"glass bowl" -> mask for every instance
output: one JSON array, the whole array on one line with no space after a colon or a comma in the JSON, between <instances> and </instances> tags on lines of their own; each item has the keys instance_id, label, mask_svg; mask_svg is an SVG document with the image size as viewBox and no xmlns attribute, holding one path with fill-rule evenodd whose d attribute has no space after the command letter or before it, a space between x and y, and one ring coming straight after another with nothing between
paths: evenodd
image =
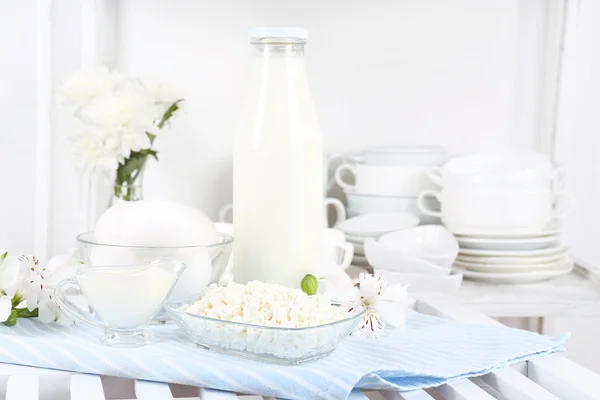
<instances>
[{"instance_id":1,"label":"glass bowl","mask_svg":"<svg viewBox=\"0 0 600 400\"><path fill-rule=\"evenodd\" d=\"M362 306L337 303L332 302L332 306L348 308L348 316L344 319L326 324L311 327L295 328L287 328L257 325L216 319L185 312L182 307L194 301L174 301L166 304L165 308L175 322L189 338L201 347L215 351L244 358L280 364L290 365L299 364L324 357L333 352L341 340L354 330L365 312Z\"/></svg>"},{"instance_id":2,"label":"glass bowl","mask_svg":"<svg viewBox=\"0 0 600 400\"><path fill-rule=\"evenodd\" d=\"M168 299L173 300L187 298L204 290L209 284L218 282L224 274L231 255L234 238L228 234L218 233L218 242L212 245L160 247L154 246L132 246L101 243L96 240L94 232L90 231L77 236L76 241L80 257L88 265L92 267L123 266L136 265L157 259L168 258L185 264L186 268L175 285Z\"/></svg>"}]
</instances>

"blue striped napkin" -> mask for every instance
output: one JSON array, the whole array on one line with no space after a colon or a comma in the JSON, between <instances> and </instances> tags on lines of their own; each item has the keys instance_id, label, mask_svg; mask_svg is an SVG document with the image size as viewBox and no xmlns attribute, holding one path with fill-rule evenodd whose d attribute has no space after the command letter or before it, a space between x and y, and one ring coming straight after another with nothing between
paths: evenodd
<instances>
[{"instance_id":1,"label":"blue striped napkin","mask_svg":"<svg viewBox=\"0 0 600 400\"><path fill-rule=\"evenodd\" d=\"M406 328L390 329L377 339L347 337L333 354L318 361L297 366L284 366L257 362L220 354L196 347L174 326L155 326L164 339L157 344L140 348L126 349L110 348L99 343L100 331L86 326L63 327L56 324L44 324L35 320L19 320L17 325L12 327L0 326L0 362L72 371L208 387L237 392L266 395L289 399L345 399L353 388L390 389L405 391L440 385L449 381L484 374L496 368L562 350L567 336L552 338L520 330L494 326L466 324L412 312L407 315Z\"/></svg>"}]
</instances>

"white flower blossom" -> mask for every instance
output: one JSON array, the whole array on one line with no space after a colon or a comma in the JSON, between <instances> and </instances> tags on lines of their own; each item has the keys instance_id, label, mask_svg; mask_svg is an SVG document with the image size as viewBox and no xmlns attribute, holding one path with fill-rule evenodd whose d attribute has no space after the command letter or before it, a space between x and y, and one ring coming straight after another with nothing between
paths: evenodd
<instances>
[{"instance_id":1,"label":"white flower blossom","mask_svg":"<svg viewBox=\"0 0 600 400\"><path fill-rule=\"evenodd\" d=\"M103 171L112 175L121 165L125 165L134 152L152 149L152 144L148 133L155 135L165 111L174 101L179 100L168 86L153 78L135 79L127 79L122 73L100 66L75 73L62 86L60 91L65 104L74 106L73 116L77 124L70 138L78 168L84 172ZM140 157L148 157L147 153Z\"/></svg>"},{"instance_id":2,"label":"white flower blossom","mask_svg":"<svg viewBox=\"0 0 600 400\"><path fill-rule=\"evenodd\" d=\"M359 325L358 335L376 336L385 329L386 324L393 327L401 327L404 325L405 313L409 300L408 293L405 286L398 284L387 286L385 281L380 275L374 274L361 273L359 279L358 287L360 292L360 302L368 310Z\"/></svg>"},{"instance_id":3,"label":"white flower blossom","mask_svg":"<svg viewBox=\"0 0 600 400\"><path fill-rule=\"evenodd\" d=\"M146 89L155 102L163 105L166 107L168 107L179 99L172 87L154 77L150 76L141 76L139 79L140 84Z\"/></svg>"},{"instance_id":4,"label":"white flower blossom","mask_svg":"<svg viewBox=\"0 0 600 400\"><path fill-rule=\"evenodd\" d=\"M114 91L125 79L123 75L116 70L110 70L105 66L96 66L91 68L79 71L70 76L59 89L59 93L65 103L73 105L77 108L83 107L93 98Z\"/></svg>"}]
</instances>

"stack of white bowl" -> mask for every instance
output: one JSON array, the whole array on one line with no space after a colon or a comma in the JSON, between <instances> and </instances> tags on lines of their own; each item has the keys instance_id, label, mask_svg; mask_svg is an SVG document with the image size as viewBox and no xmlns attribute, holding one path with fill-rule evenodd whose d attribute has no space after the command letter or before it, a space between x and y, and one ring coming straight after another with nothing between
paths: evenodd
<instances>
[{"instance_id":1,"label":"stack of white bowl","mask_svg":"<svg viewBox=\"0 0 600 400\"><path fill-rule=\"evenodd\" d=\"M444 166L431 174L432 179L442 190L425 190L419 197L419 208L429 215L440 217L443 223L458 239L461 249L454 267L463 271L465 278L497 283L517 283L543 280L569 273L573 267L573 260L569 257L567 247L562 244L560 227L558 221L573 209L574 203L572 197L564 193L564 168L553 166L548 157L542 154L529 152L499 152L495 153L480 153L453 159ZM441 204L441 211L433 210L423 201L429 197L435 197Z\"/></svg>"},{"instance_id":2,"label":"stack of white bowl","mask_svg":"<svg viewBox=\"0 0 600 400\"><path fill-rule=\"evenodd\" d=\"M417 203L417 196L424 190L435 188L434 183L427 177L427 173L433 168L443 165L447 158L447 152L445 148L437 146L380 146L364 148L360 153L349 156L351 162L339 165L335 172L335 180L345 192L348 204L347 213L349 217L381 212L408 212L419 216L423 224L439 223L439 218L430 216L419 210ZM435 199L423 200L431 207L436 210L439 205ZM350 183L349 174L353 176L354 183Z\"/></svg>"},{"instance_id":3,"label":"stack of white bowl","mask_svg":"<svg viewBox=\"0 0 600 400\"><path fill-rule=\"evenodd\" d=\"M369 239L365 241L364 248L368 262L374 268L374 272L380 275L390 284L400 283L408 286L408 292L413 293L451 293L459 287L462 281L462 275L457 272L452 273L452 266L458 253L459 248L456 238L447 230L443 227L438 225L426 225L393 232L382 236L377 239Z\"/></svg>"},{"instance_id":4,"label":"stack of white bowl","mask_svg":"<svg viewBox=\"0 0 600 400\"><path fill-rule=\"evenodd\" d=\"M376 239L390 232L399 231L417 226L419 223L419 218L412 214L408 213L375 213L351 218L339 224L336 228L344 233L347 241L354 245L354 254L352 264L356 266L369 266L368 262L365 256L365 241L372 239Z\"/></svg>"}]
</instances>

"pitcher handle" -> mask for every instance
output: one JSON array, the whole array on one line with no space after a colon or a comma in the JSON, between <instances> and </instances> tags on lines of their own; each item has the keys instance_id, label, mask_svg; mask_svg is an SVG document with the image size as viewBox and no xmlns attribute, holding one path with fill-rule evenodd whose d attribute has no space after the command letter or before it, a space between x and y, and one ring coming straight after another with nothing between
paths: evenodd
<instances>
[{"instance_id":1,"label":"pitcher handle","mask_svg":"<svg viewBox=\"0 0 600 400\"><path fill-rule=\"evenodd\" d=\"M427 175L432 182L441 187L442 186L442 178L443 168L439 167L435 167L430 169L427 173Z\"/></svg>"},{"instance_id":2,"label":"pitcher handle","mask_svg":"<svg viewBox=\"0 0 600 400\"><path fill-rule=\"evenodd\" d=\"M347 217L345 208L343 203L339 200L335 198L325 198L325 205L327 212L327 207L331 206L335 209L336 213L336 219L333 225L335 227L340 223L346 220ZM326 219L328 214L326 213Z\"/></svg>"},{"instance_id":3,"label":"pitcher handle","mask_svg":"<svg viewBox=\"0 0 600 400\"><path fill-rule=\"evenodd\" d=\"M441 204L440 196L440 192L433 190L425 190L419 194L417 202L419 209L425 214L436 217L441 217L442 213L428 208L425 203L425 199L430 196L436 198Z\"/></svg>"},{"instance_id":4,"label":"pitcher handle","mask_svg":"<svg viewBox=\"0 0 600 400\"><path fill-rule=\"evenodd\" d=\"M566 200L566 205L560 208L564 208L562 211L554 210L553 215L554 218L559 219L563 218L567 216L572 213L575 208L575 204L576 202L574 197L568 194L562 193L556 197L557 200L561 198Z\"/></svg>"},{"instance_id":5,"label":"pitcher handle","mask_svg":"<svg viewBox=\"0 0 600 400\"><path fill-rule=\"evenodd\" d=\"M356 180L356 175L355 168L353 165L345 163L346 164L342 164L336 169L335 174L335 179L338 185L344 189L348 189L350 190L355 189L355 185L351 185L345 182L343 179L342 173L345 171L351 172L355 177Z\"/></svg>"},{"instance_id":6,"label":"pitcher handle","mask_svg":"<svg viewBox=\"0 0 600 400\"><path fill-rule=\"evenodd\" d=\"M233 211L233 204L227 204L223 206L222 206L219 211L218 214L218 221L221 222L226 222L226 215L231 211ZM232 216L232 221L233 219L233 214Z\"/></svg>"},{"instance_id":7,"label":"pitcher handle","mask_svg":"<svg viewBox=\"0 0 600 400\"><path fill-rule=\"evenodd\" d=\"M60 309L75 320L79 320L94 327L101 328L105 328L105 325L97 322L92 319L94 314L84 311L76 305L69 299L65 296L65 291L72 288L81 291L80 285L75 278L68 278L59 282L54 291L54 300Z\"/></svg>"}]
</instances>

